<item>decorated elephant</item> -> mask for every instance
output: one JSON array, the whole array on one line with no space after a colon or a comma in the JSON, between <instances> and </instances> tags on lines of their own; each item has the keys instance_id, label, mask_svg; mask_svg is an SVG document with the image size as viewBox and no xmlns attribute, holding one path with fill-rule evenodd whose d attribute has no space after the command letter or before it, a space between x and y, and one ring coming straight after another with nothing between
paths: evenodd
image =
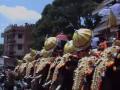
<instances>
[{"instance_id":1,"label":"decorated elephant","mask_svg":"<svg viewBox=\"0 0 120 90\"><path fill-rule=\"evenodd\" d=\"M114 44L110 47L104 50L102 54L102 56L99 61L101 62L96 66L93 76L93 80L91 86L91 90L118 90L120 89L119 84L119 80L120 70L119 72L120 65L119 61L120 57L119 56L120 52L120 48L118 42L114 42Z\"/></svg>"}]
</instances>

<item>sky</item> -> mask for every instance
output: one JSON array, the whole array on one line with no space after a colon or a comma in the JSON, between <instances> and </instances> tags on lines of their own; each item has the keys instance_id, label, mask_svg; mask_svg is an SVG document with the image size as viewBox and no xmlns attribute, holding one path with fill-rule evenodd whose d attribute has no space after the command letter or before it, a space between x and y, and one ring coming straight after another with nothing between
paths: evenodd
<instances>
[{"instance_id":1,"label":"sky","mask_svg":"<svg viewBox=\"0 0 120 90\"><path fill-rule=\"evenodd\" d=\"M16 24L21 25L25 23L28 23L33 24L41 18L41 14L43 10L46 5L53 2L53 0L0 0L0 43L3 43L3 38L1 38L1 33L3 33L5 28L9 25L12 24Z\"/></svg>"}]
</instances>

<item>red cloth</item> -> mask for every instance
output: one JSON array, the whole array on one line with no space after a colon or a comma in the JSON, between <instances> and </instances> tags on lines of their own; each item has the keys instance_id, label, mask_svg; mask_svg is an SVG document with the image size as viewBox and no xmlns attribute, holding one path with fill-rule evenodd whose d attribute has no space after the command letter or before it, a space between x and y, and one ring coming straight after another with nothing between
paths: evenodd
<instances>
[{"instance_id":1,"label":"red cloth","mask_svg":"<svg viewBox=\"0 0 120 90\"><path fill-rule=\"evenodd\" d=\"M102 90L102 80L99 85L99 90Z\"/></svg>"},{"instance_id":2,"label":"red cloth","mask_svg":"<svg viewBox=\"0 0 120 90\"><path fill-rule=\"evenodd\" d=\"M62 40L67 41L68 39L67 35L66 35L62 33L58 35L55 37L59 40Z\"/></svg>"},{"instance_id":3,"label":"red cloth","mask_svg":"<svg viewBox=\"0 0 120 90\"><path fill-rule=\"evenodd\" d=\"M95 53L95 56L99 58L101 53L102 52L98 51Z\"/></svg>"}]
</instances>

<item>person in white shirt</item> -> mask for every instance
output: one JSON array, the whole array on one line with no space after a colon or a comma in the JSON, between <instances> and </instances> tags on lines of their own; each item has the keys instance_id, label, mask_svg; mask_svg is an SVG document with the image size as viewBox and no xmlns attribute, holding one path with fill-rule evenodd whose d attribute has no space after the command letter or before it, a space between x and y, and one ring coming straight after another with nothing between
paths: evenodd
<instances>
[{"instance_id":1,"label":"person in white shirt","mask_svg":"<svg viewBox=\"0 0 120 90\"><path fill-rule=\"evenodd\" d=\"M100 41L99 37L93 37L91 43L92 49L96 49L98 46Z\"/></svg>"}]
</instances>

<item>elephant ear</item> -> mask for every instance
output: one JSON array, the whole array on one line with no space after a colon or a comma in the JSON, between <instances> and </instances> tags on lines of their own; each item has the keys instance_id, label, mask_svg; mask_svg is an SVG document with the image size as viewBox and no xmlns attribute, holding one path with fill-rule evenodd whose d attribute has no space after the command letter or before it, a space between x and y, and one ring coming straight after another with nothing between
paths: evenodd
<instances>
[{"instance_id":1,"label":"elephant ear","mask_svg":"<svg viewBox=\"0 0 120 90\"><path fill-rule=\"evenodd\" d=\"M31 56L35 56L37 51L31 48L30 49L30 54Z\"/></svg>"}]
</instances>

